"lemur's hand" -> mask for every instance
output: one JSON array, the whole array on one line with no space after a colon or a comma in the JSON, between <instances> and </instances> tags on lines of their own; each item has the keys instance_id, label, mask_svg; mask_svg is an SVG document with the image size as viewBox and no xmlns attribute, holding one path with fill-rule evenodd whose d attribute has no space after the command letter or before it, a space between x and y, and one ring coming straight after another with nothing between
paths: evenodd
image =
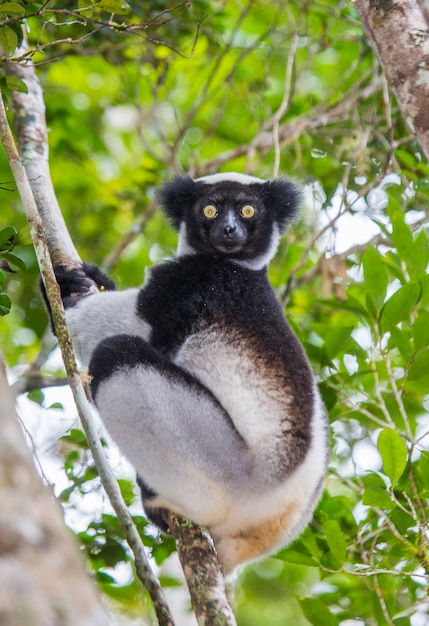
<instances>
[{"instance_id":1,"label":"lemur's hand","mask_svg":"<svg viewBox=\"0 0 429 626\"><path fill-rule=\"evenodd\" d=\"M61 264L54 267L56 278L59 285L64 306L66 309L74 306L80 301L81 297L87 296L94 292L94 285L99 291L110 290L115 290L115 283L100 270L97 266L83 263L80 267L68 269L66 264ZM46 296L46 292L42 280L40 280L40 286L43 298L50 318L52 331L54 329L50 305Z\"/></svg>"},{"instance_id":2,"label":"lemur's hand","mask_svg":"<svg viewBox=\"0 0 429 626\"><path fill-rule=\"evenodd\" d=\"M68 269L66 265L57 265L54 269L57 281L61 291L61 295L65 308L69 308L76 305L81 297L89 295L94 288L94 283L100 291L109 290L115 290L115 283L107 276L95 265L83 264L80 267Z\"/></svg>"}]
</instances>

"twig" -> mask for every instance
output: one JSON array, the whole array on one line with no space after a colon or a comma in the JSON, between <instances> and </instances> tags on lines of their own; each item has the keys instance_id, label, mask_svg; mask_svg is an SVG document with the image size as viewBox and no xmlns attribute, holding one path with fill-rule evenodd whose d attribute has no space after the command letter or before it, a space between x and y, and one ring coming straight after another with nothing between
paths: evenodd
<instances>
[{"instance_id":1,"label":"twig","mask_svg":"<svg viewBox=\"0 0 429 626\"><path fill-rule=\"evenodd\" d=\"M11 388L16 396L38 389L63 386L68 384L68 380L65 376L57 377L50 377L44 376L38 371L32 371L28 370L11 385Z\"/></svg>"}]
</instances>

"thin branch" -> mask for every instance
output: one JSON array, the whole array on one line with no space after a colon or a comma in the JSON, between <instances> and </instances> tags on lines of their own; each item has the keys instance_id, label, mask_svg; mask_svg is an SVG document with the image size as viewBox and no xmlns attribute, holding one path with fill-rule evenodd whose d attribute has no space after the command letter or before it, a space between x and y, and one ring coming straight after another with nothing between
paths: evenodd
<instances>
[{"instance_id":1,"label":"thin branch","mask_svg":"<svg viewBox=\"0 0 429 626\"><path fill-rule=\"evenodd\" d=\"M117 22L112 19L105 20L97 18L87 14L88 10L93 13L94 7L90 6L73 9L48 9L50 15L63 16L70 19L66 20L62 23L58 22L54 26L69 26L74 23L86 26L91 23L92 29L81 37L74 39L70 37L64 38L56 38L43 44L39 41L32 47L20 47L13 56L0 55L0 62L19 64L25 64L33 59L36 54L64 44L77 47L98 33L106 29L115 31L119 33L125 33L140 37L155 44L167 47L183 58L189 58L193 53L199 34L199 23L197 26L195 38L190 55L186 55L166 41L157 40L149 37L145 32L149 29L165 25L175 20L185 11L191 7L192 3L188 0L173 7L165 9L144 23L133 23ZM52 22L44 16L44 11L48 3L46 2L41 8L34 12L26 15L26 19L37 16L41 21L52 26ZM22 17L15 17L0 21L0 27L9 26L22 23ZM165 15L170 16L161 19Z\"/></svg>"},{"instance_id":2,"label":"thin branch","mask_svg":"<svg viewBox=\"0 0 429 626\"><path fill-rule=\"evenodd\" d=\"M273 170L273 177L277 177L279 175L280 163L280 145L279 132L281 119L284 117L289 107L290 103L293 68L295 63L295 59L298 47L299 37L298 32L295 30L293 37L286 65L284 91L282 101L273 119L273 128L272 132L273 136L273 141L275 153L275 158Z\"/></svg>"},{"instance_id":3,"label":"thin branch","mask_svg":"<svg viewBox=\"0 0 429 626\"><path fill-rule=\"evenodd\" d=\"M64 376L60 376L50 377L42 375L39 371L33 371L27 370L24 374L17 379L11 386L12 389L16 396L35 390L54 387L64 386L68 384L68 379Z\"/></svg>"},{"instance_id":4,"label":"thin branch","mask_svg":"<svg viewBox=\"0 0 429 626\"><path fill-rule=\"evenodd\" d=\"M194 610L199 625L236 626L236 621L228 600L224 580L220 570L219 563L213 541L207 530L203 530L188 520L169 513L169 526L176 539L178 555L181 562L188 564L184 569L185 576L192 599ZM200 584L204 579L205 585Z\"/></svg>"}]
</instances>

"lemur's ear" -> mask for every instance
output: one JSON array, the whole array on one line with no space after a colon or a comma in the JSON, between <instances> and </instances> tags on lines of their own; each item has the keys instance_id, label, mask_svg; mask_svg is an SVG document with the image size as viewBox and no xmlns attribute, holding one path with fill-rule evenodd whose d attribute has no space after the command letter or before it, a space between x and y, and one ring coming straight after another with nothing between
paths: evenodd
<instances>
[{"instance_id":1,"label":"lemur's ear","mask_svg":"<svg viewBox=\"0 0 429 626\"><path fill-rule=\"evenodd\" d=\"M176 176L170 181L166 183L157 191L156 198L167 216L171 221L173 227L178 231L186 209L194 204L197 199L197 184L190 176Z\"/></svg>"},{"instance_id":2,"label":"lemur's ear","mask_svg":"<svg viewBox=\"0 0 429 626\"><path fill-rule=\"evenodd\" d=\"M267 181L259 186L261 196L267 209L274 212L278 224L281 231L285 230L289 224L293 221L299 210L299 206L301 198L301 192L298 186L286 179L278 178Z\"/></svg>"}]
</instances>

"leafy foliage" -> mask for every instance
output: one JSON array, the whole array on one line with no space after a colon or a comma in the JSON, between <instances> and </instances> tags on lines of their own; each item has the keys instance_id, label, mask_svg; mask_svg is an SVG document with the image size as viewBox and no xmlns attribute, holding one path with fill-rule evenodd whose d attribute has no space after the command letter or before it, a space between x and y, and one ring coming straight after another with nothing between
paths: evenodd
<instances>
[{"instance_id":1,"label":"leafy foliage","mask_svg":"<svg viewBox=\"0 0 429 626\"><path fill-rule=\"evenodd\" d=\"M274 557L247 567L240 575L235 599L239 626L331 624L418 626L427 622L429 454L428 447L429 330L428 223L429 167L389 92L351 2L204 2L185 3L173 8L164 2L71 1L43 4L17 0L0 4L0 40L9 59L16 53L4 41L24 17L29 27L30 56L38 63L47 106L52 176L63 213L83 259L105 265L121 287L141 284L145 269L173 252L176 238L154 206L154 187L176 171L198 175L219 170L239 170L269 178L280 160L280 174L297 179L303 186L302 216L283 241L269 273L288 318L304 344L316 372L331 422L331 465L324 496L312 522L295 543ZM47 323L37 288L37 270L17 196L1 188L2 219L19 233L15 249L28 268L26 273L8 274L7 291L14 304L5 324L0 326L0 340L11 367L34 361ZM101 587L129 612L142 595L134 579L128 551L112 514L105 510L78 533ZM95 497L99 483L80 434L71 431L64 445L61 498L66 510L76 510L86 498ZM170 538L159 538L142 517L137 504L132 504L143 538L159 564L173 549ZM122 485L130 504L135 496L128 475ZM1 180L10 180L10 173L1 154ZM126 581L116 573L120 566L128 568ZM49 361L44 371L57 371Z\"/></svg>"},{"instance_id":2,"label":"leafy foliage","mask_svg":"<svg viewBox=\"0 0 429 626\"><path fill-rule=\"evenodd\" d=\"M14 248L17 235L18 234L14 227L9 226L4 228L0 232L0 312L0 316L7 315L10 311L11 305L11 301L9 296L1 291L5 278L5 272L13 273L14 271L10 266L15 266L25 272L25 263L12 252Z\"/></svg>"}]
</instances>

